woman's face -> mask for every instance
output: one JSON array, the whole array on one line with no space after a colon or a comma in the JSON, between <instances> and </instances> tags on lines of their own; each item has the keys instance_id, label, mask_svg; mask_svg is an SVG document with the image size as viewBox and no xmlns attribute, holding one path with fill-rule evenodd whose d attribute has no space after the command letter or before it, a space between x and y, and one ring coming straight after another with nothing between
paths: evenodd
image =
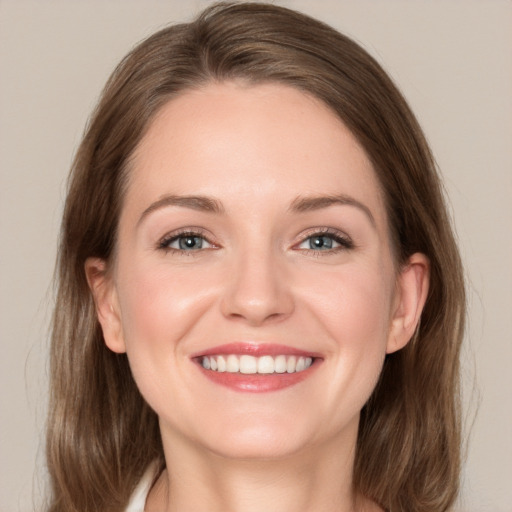
<instances>
[{"instance_id":1,"label":"woman's face","mask_svg":"<svg viewBox=\"0 0 512 512\"><path fill-rule=\"evenodd\" d=\"M358 142L332 112L316 100L292 88L274 84L251 86L226 82L187 92L167 103L154 120L135 153L120 221L116 263L107 278L92 282L107 345L116 352L127 352L133 374L143 396L159 416L164 443L188 443L228 457L273 457L355 440L360 411L376 384L386 353L404 346L410 334L403 332L405 314L403 282L420 282L417 277L402 279L394 265L384 202L372 165ZM90 276L102 265L93 260L88 263Z\"/></svg>"}]
</instances>

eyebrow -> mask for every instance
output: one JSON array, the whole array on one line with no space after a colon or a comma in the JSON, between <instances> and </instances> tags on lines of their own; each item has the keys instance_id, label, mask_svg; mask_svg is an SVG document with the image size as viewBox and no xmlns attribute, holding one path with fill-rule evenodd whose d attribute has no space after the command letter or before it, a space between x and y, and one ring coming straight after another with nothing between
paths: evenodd
<instances>
[{"instance_id":1,"label":"eyebrow","mask_svg":"<svg viewBox=\"0 0 512 512\"><path fill-rule=\"evenodd\" d=\"M152 203L149 207L144 210L139 219L138 225L151 213L159 209L171 206L176 206L211 213L224 213L224 208L220 202L215 199L204 196L193 196L167 195ZM327 196L297 197L290 205L289 210L293 213L301 213L323 209L335 205L352 206L361 210L368 218L371 224L375 227L376 223L374 218L369 208L364 204L349 196L343 195Z\"/></svg>"},{"instance_id":2,"label":"eyebrow","mask_svg":"<svg viewBox=\"0 0 512 512\"><path fill-rule=\"evenodd\" d=\"M355 207L362 211L366 215L373 227L376 227L375 219L370 209L366 205L355 199L349 196L343 195L330 195L326 196L298 197L292 202L289 211L300 213L318 210L335 205L346 205Z\"/></svg>"},{"instance_id":3,"label":"eyebrow","mask_svg":"<svg viewBox=\"0 0 512 512\"><path fill-rule=\"evenodd\" d=\"M173 206L176 206L211 213L223 213L224 209L220 202L212 198L204 196L192 196L170 195L166 195L153 203L143 211L139 219L138 224L139 224L151 213L162 208Z\"/></svg>"}]
</instances>

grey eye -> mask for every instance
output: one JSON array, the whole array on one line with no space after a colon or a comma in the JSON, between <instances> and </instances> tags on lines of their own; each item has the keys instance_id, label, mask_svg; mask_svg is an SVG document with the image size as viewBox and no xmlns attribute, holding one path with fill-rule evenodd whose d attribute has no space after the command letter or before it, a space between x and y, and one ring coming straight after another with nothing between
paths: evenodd
<instances>
[{"instance_id":1,"label":"grey eye","mask_svg":"<svg viewBox=\"0 0 512 512\"><path fill-rule=\"evenodd\" d=\"M350 238L345 235L334 233L320 231L305 238L297 247L298 249L321 252L335 252L346 249L352 249L354 245Z\"/></svg>"},{"instance_id":2,"label":"grey eye","mask_svg":"<svg viewBox=\"0 0 512 512\"><path fill-rule=\"evenodd\" d=\"M302 242L299 246L300 249L319 250L319 251L332 249L338 247L340 244L336 241L332 235L327 235L318 234L309 237Z\"/></svg>"},{"instance_id":3,"label":"grey eye","mask_svg":"<svg viewBox=\"0 0 512 512\"><path fill-rule=\"evenodd\" d=\"M179 243L180 249L185 249L183 250L192 249L198 249L202 248L203 243L203 239L199 237L195 237L190 236L179 239Z\"/></svg>"},{"instance_id":4,"label":"grey eye","mask_svg":"<svg viewBox=\"0 0 512 512\"><path fill-rule=\"evenodd\" d=\"M171 249L186 251L193 251L202 249L211 246L202 236L194 235L180 235L168 242L167 247Z\"/></svg>"},{"instance_id":5,"label":"grey eye","mask_svg":"<svg viewBox=\"0 0 512 512\"><path fill-rule=\"evenodd\" d=\"M317 235L315 236L309 237L308 241L310 249L320 250L325 249L333 249L334 240L329 236L323 235L321 236Z\"/></svg>"}]
</instances>

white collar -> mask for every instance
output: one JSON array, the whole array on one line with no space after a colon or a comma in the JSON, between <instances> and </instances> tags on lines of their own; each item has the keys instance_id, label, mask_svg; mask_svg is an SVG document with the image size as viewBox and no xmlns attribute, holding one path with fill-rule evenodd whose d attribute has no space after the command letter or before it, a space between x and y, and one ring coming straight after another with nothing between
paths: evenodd
<instances>
[{"instance_id":1,"label":"white collar","mask_svg":"<svg viewBox=\"0 0 512 512\"><path fill-rule=\"evenodd\" d=\"M128 505L124 512L144 512L147 497L152 486L155 478L158 467L157 461L153 461L148 467L132 494Z\"/></svg>"}]
</instances>

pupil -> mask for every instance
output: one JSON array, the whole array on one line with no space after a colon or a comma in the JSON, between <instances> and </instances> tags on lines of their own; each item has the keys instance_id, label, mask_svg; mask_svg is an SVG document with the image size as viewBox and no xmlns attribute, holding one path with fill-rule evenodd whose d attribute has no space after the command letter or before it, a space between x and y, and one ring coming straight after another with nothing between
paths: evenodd
<instances>
[{"instance_id":1,"label":"pupil","mask_svg":"<svg viewBox=\"0 0 512 512\"><path fill-rule=\"evenodd\" d=\"M189 249L200 248L201 246L201 241L199 237L189 236L185 237L180 240L180 248L183 249Z\"/></svg>"},{"instance_id":2,"label":"pupil","mask_svg":"<svg viewBox=\"0 0 512 512\"><path fill-rule=\"evenodd\" d=\"M332 240L329 238L324 236L320 236L318 237L314 237L313 240L313 245L315 249L324 248L331 248L332 246Z\"/></svg>"}]
</instances>

